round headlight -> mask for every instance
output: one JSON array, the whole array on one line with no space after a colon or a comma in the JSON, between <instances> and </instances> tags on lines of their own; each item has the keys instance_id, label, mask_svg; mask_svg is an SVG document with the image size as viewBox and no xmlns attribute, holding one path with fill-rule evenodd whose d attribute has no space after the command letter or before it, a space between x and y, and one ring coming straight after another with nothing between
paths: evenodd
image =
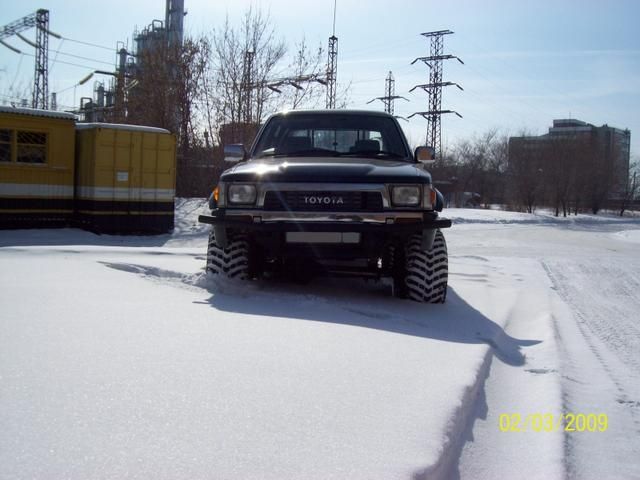
<instances>
[{"instance_id":1,"label":"round headlight","mask_svg":"<svg viewBox=\"0 0 640 480\"><path fill-rule=\"evenodd\" d=\"M254 204L256 200L256 190L255 185L237 184L233 184L228 187L228 200L230 204Z\"/></svg>"},{"instance_id":2,"label":"round headlight","mask_svg":"<svg viewBox=\"0 0 640 480\"><path fill-rule=\"evenodd\" d=\"M420 190L420 186L393 186L391 189L391 199L393 204L397 206L419 206L421 198Z\"/></svg>"}]
</instances>

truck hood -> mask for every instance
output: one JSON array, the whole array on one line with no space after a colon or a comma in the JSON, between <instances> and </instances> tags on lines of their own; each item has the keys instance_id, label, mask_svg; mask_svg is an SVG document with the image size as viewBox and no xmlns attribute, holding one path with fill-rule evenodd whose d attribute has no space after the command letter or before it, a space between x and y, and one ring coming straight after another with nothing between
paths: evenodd
<instances>
[{"instance_id":1,"label":"truck hood","mask_svg":"<svg viewBox=\"0 0 640 480\"><path fill-rule=\"evenodd\" d=\"M412 183L431 184L431 175L418 163L410 163L406 161L354 158L318 157L289 157L285 158L252 160L240 163L222 174L221 181L228 182L297 182L320 183Z\"/></svg>"}]
</instances>

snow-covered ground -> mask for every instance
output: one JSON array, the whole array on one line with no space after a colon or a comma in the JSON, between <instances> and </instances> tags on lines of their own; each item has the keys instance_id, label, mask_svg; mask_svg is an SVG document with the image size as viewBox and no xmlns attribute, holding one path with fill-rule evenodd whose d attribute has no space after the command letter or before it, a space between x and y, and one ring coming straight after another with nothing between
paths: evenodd
<instances>
[{"instance_id":1,"label":"snow-covered ground","mask_svg":"<svg viewBox=\"0 0 640 480\"><path fill-rule=\"evenodd\" d=\"M0 479L73 479L114 478L201 479L592 478L640 478L640 219L580 215L569 218L479 210L448 210L455 226L446 232L450 255L450 288L446 305L421 305L391 298L388 285L356 280L317 280L302 286L283 282L221 283L202 274L208 229L195 221L206 208L202 200L178 201L176 231L171 235L140 237L99 236L73 229L0 232ZM609 426L605 432L501 432L500 415L607 414Z\"/></svg>"}]
</instances>

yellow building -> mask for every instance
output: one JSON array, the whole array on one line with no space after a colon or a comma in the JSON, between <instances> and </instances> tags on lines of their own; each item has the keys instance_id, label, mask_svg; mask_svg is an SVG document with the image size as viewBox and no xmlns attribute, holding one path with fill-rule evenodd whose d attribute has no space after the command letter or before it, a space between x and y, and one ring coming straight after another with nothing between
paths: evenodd
<instances>
[{"instance_id":1,"label":"yellow building","mask_svg":"<svg viewBox=\"0 0 640 480\"><path fill-rule=\"evenodd\" d=\"M175 137L166 130L158 128L128 125L97 123L82 123L77 125L76 148L76 212L82 228L105 233L160 233L173 229L176 167Z\"/></svg>"},{"instance_id":2,"label":"yellow building","mask_svg":"<svg viewBox=\"0 0 640 480\"><path fill-rule=\"evenodd\" d=\"M74 187L74 156L75 116L71 114L41 110L0 106L0 228L19 228L39 226L65 225L70 221L73 213Z\"/></svg>"}]
</instances>

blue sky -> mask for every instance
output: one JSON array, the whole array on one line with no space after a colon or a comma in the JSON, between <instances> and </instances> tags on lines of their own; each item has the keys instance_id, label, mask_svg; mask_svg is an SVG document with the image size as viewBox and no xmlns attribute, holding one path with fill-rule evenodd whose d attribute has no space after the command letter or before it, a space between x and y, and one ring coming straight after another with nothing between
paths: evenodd
<instances>
[{"instance_id":1,"label":"blue sky","mask_svg":"<svg viewBox=\"0 0 640 480\"><path fill-rule=\"evenodd\" d=\"M631 130L632 154L640 155L640 36L637 24L640 17L640 2L633 0L592 1L566 0L528 2L512 0L456 1L338 0L336 31L339 40L338 83L352 82L350 108L382 108L382 104L365 105L368 100L384 94L384 80L390 69L396 78L396 93L411 100L396 102L396 113L405 116L427 108L427 95L421 91L407 92L413 85L428 82L427 66L409 64L415 57L428 55L428 42L419 33L448 28L456 33L445 38L445 51L463 58L465 66L453 61L445 62L444 79L462 84L465 90L445 89L442 108L459 111L465 118L443 117L443 142L447 145L495 127L514 134L524 130L537 134L544 133L554 118L577 118L597 125L606 124ZM66 40L51 40L51 56L50 91L62 91L58 103L71 106L74 98L74 85L94 69L113 69L116 41L131 42L132 31L164 17L164 1L148 0L98 2L51 0L11 2L3 1L0 26L43 7L51 11L51 29L67 38L112 47L113 51ZM227 13L232 22L237 21L250 3L269 11L279 34L292 45L304 35L308 42L325 46L333 23L333 0L282 0L260 1L184 0L188 14L184 21L187 33L198 34L219 26ZM32 85L34 57L14 53L0 45L0 95ZM427 122L416 117L402 126L415 144L424 137ZM89 94L91 83L75 89L76 101ZM28 54L33 49L15 37L8 41ZM34 39L33 29L24 35Z\"/></svg>"}]
</instances>

